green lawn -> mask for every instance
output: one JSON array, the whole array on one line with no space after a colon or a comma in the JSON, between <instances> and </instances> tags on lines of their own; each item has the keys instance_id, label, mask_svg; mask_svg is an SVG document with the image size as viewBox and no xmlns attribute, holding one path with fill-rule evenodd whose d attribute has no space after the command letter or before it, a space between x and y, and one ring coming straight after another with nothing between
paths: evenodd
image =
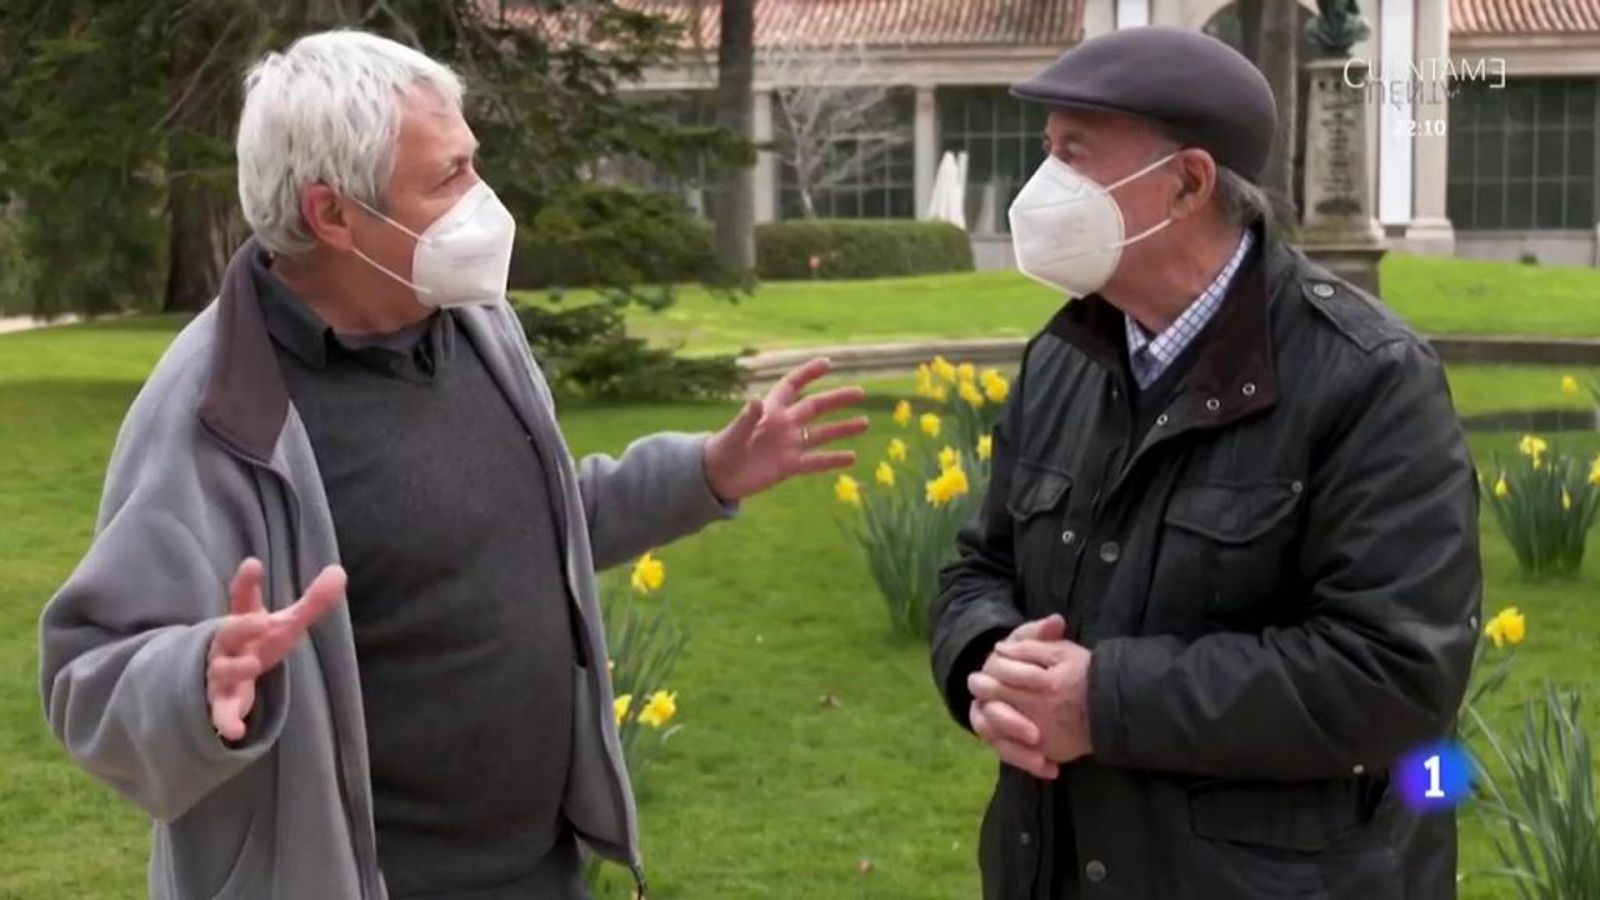
<instances>
[{"instance_id":1,"label":"green lawn","mask_svg":"<svg viewBox=\"0 0 1600 900\"><path fill-rule=\"evenodd\" d=\"M633 333L664 343L681 344L694 353L730 353L747 349L938 338L1019 337L1034 334L1061 305L1058 295L1012 270L948 276L851 282L780 282L763 285L755 295L734 303L696 288L683 289L678 303L660 314L635 308L628 322ZM1503 334L1581 337L1600 337L1600 270L1391 255L1382 264L1383 299L1422 332L1436 334ZM593 296L579 292L565 302L589 302ZM524 299L542 303L541 295L523 294Z\"/></svg>"},{"instance_id":2,"label":"green lawn","mask_svg":"<svg viewBox=\"0 0 1600 900\"><path fill-rule=\"evenodd\" d=\"M667 747L643 799L644 837L654 896L673 898L805 897L970 898L977 895L974 836L995 767L981 748L947 722L931 685L923 648L891 637L866 572L838 531L828 482L795 483L749 504L740 520L664 550L669 596L694 633L676 679L683 729ZM172 321L141 321L0 337L0 557L7 565L0 587L0 897L39 900L139 896L147 847L146 827L136 811L70 766L43 728L36 683L35 628L39 608L77 560L88 541L105 462L122 413L171 332ZM1517 579L1507 546L1486 525L1487 607L1520 606L1529 616L1529 637L1518 672L1499 708L1546 676L1582 685L1590 698L1600 697L1600 670L1593 653L1600 627L1600 541L1594 542L1586 575L1576 584L1532 585ZM653 430L714 428L733 413L729 404L567 409L562 423L576 451L618 450L630 438ZM1554 371L1452 371L1461 406L1560 405ZM874 385L873 410L879 431L867 441L869 465L893 425L886 414L901 383ZM1462 843L1468 869L1493 864L1486 836L1469 814ZM1464 898L1511 897L1502 884L1469 876ZM1474 435L1475 452L1511 452L1517 434ZM1588 454L1600 447L1596 434L1562 436Z\"/></svg>"}]
</instances>

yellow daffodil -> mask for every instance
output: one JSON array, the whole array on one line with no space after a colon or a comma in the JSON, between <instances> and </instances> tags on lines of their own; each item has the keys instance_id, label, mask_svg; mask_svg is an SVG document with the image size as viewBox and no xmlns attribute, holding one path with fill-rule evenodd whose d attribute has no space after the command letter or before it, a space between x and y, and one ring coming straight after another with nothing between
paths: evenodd
<instances>
[{"instance_id":1,"label":"yellow daffodil","mask_svg":"<svg viewBox=\"0 0 1600 900\"><path fill-rule=\"evenodd\" d=\"M1515 607L1508 607L1497 614L1486 623L1484 630L1485 635L1492 641L1497 649L1507 644L1518 645L1526 638L1526 617Z\"/></svg>"},{"instance_id":2,"label":"yellow daffodil","mask_svg":"<svg viewBox=\"0 0 1600 900\"><path fill-rule=\"evenodd\" d=\"M946 446L939 453L939 462L941 471L945 471L960 465L960 458L958 452L952 447Z\"/></svg>"},{"instance_id":3,"label":"yellow daffodil","mask_svg":"<svg viewBox=\"0 0 1600 900\"><path fill-rule=\"evenodd\" d=\"M893 416L894 420L899 426L904 427L910 422L913 414L911 405L909 401L903 400L896 405Z\"/></svg>"},{"instance_id":4,"label":"yellow daffodil","mask_svg":"<svg viewBox=\"0 0 1600 900\"><path fill-rule=\"evenodd\" d=\"M947 386L941 384L934 386L927 397L934 402L942 405L946 403L948 399L948 390Z\"/></svg>"},{"instance_id":5,"label":"yellow daffodil","mask_svg":"<svg viewBox=\"0 0 1600 900\"><path fill-rule=\"evenodd\" d=\"M961 363L957 369L959 381L963 383L971 383L975 381L977 377L977 372L975 366L970 363Z\"/></svg>"},{"instance_id":6,"label":"yellow daffodil","mask_svg":"<svg viewBox=\"0 0 1600 900\"><path fill-rule=\"evenodd\" d=\"M1567 489L1563 486L1561 496L1561 506L1563 511L1571 511L1573 503L1570 494Z\"/></svg>"},{"instance_id":7,"label":"yellow daffodil","mask_svg":"<svg viewBox=\"0 0 1600 900\"><path fill-rule=\"evenodd\" d=\"M861 506L860 484L857 480L847 475L840 475L835 486L835 493L838 501L846 505Z\"/></svg>"},{"instance_id":8,"label":"yellow daffodil","mask_svg":"<svg viewBox=\"0 0 1600 900\"><path fill-rule=\"evenodd\" d=\"M919 364L917 371L917 396L928 397L932 394L934 386L932 369L926 364Z\"/></svg>"},{"instance_id":9,"label":"yellow daffodil","mask_svg":"<svg viewBox=\"0 0 1600 900\"><path fill-rule=\"evenodd\" d=\"M1600 455L1597 455L1592 464L1591 470L1588 476L1588 483L1595 486L1600 486Z\"/></svg>"},{"instance_id":10,"label":"yellow daffodil","mask_svg":"<svg viewBox=\"0 0 1600 900\"><path fill-rule=\"evenodd\" d=\"M979 438L977 445L977 455L980 460L989 460L992 456L992 449L993 441L992 436L986 435Z\"/></svg>"},{"instance_id":11,"label":"yellow daffodil","mask_svg":"<svg viewBox=\"0 0 1600 900\"><path fill-rule=\"evenodd\" d=\"M1508 482L1503 472L1494 486L1493 491L1495 497L1503 499L1509 496L1510 492Z\"/></svg>"},{"instance_id":12,"label":"yellow daffodil","mask_svg":"<svg viewBox=\"0 0 1600 900\"><path fill-rule=\"evenodd\" d=\"M929 437L936 438L940 435L942 428L942 419L936 414L929 413L922 416L920 422L922 431Z\"/></svg>"},{"instance_id":13,"label":"yellow daffodil","mask_svg":"<svg viewBox=\"0 0 1600 900\"><path fill-rule=\"evenodd\" d=\"M1001 404L1006 401L1009 391L1009 383L1004 377L994 370L987 370L983 377L983 386L986 397L992 403Z\"/></svg>"},{"instance_id":14,"label":"yellow daffodil","mask_svg":"<svg viewBox=\"0 0 1600 900\"><path fill-rule=\"evenodd\" d=\"M616 724L619 726L624 722L630 710L633 698L631 694L625 694L615 698L614 703L614 715Z\"/></svg>"},{"instance_id":15,"label":"yellow daffodil","mask_svg":"<svg viewBox=\"0 0 1600 900\"><path fill-rule=\"evenodd\" d=\"M890 441L888 445L888 455L890 459L895 462L902 462L906 461L908 454L908 448L906 443L898 437Z\"/></svg>"},{"instance_id":16,"label":"yellow daffodil","mask_svg":"<svg viewBox=\"0 0 1600 900\"><path fill-rule=\"evenodd\" d=\"M965 495L970 489L968 480L962 468L957 467L947 469L937 478L926 483L926 496L929 503L936 507L942 507L958 497Z\"/></svg>"},{"instance_id":17,"label":"yellow daffodil","mask_svg":"<svg viewBox=\"0 0 1600 900\"><path fill-rule=\"evenodd\" d=\"M642 723L658 729L663 727L675 717L677 692L656 691L650 698L645 707L638 715L638 720Z\"/></svg>"},{"instance_id":18,"label":"yellow daffodil","mask_svg":"<svg viewBox=\"0 0 1600 900\"><path fill-rule=\"evenodd\" d=\"M953 384L958 381L958 374L955 366L941 356L936 356L932 362L931 366L933 373L946 382Z\"/></svg>"},{"instance_id":19,"label":"yellow daffodil","mask_svg":"<svg viewBox=\"0 0 1600 900\"><path fill-rule=\"evenodd\" d=\"M647 595L657 590L663 585L665 577L665 568L662 562L654 558L652 554L646 553L636 564L633 570L631 580L633 590L642 595Z\"/></svg>"},{"instance_id":20,"label":"yellow daffodil","mask_svg":"<svg viewBox=\"0 0 1600 900\"><path fill-rule=\"evenodd\" d=\"M1563 376L1560 383L1561 392L1565 395L1570 396L1576 396L1579 392L1579 384L1576 378L1569 374Z\"/></svg>"},{"instance_id":21,"label":"yellow daffodil","mask_svg":"<svg viewBox=\"0 0 1600 900\"><path fill-rule=\"evenodd\" d=\"M962 400L975 410L983 407L986 401L984 395L975 384L968 382L962 382L959 388L959 394Z\"/></svg>"},{"instance_id":22,"label":"yellow daffodil","mask_svg":"<svg viewBox=\"0 0 1600 900\"><path fill-rule=\"evenodd\" d=\"M1503 626L1504 636L1507 643L1514 645L1522 643L1526 636L1526 618L1513 606L1502 613L1505 618Z\"/></svg>"},{"instance_id":23,"label":"yellow daffodil","mask_svg":"<svg viewBox=\"0 0 1600 900\"><path fill-rule=\"evenodd\" d=\"M893 467L887 462L881 462L877 468L875 476L878 483L887 487L893 487L895 483L895 473Z\"/></svg>"},{"instance_id":24,"label":"yellow daffodil","mask_svg":"<svg viewBox=\"0 0 1600 900\"><path fill-rule=\"evenodd\" d=\"M1519 452L1536 460L1548 450L1548 445L1546 441L1534 435L1524 435L1518 445Z\"/></svg>"}]
</instances>

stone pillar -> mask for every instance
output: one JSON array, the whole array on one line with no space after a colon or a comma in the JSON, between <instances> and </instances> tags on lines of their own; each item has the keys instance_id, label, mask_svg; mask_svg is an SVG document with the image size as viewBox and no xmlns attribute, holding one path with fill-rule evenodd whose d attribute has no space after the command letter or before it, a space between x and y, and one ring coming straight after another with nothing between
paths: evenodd
<instances>
[{"instance_id":1,"label":"stone pillar","mask_svg":"<svg viewBox=\"0 0 1600 900\"><path fill-rule=\"evenodd\" d=\"M927 214L939 160L936 93L934 87L925 85L915 88L915 112L913 136L915 200L913 216L919 219Z\"/></svg>"},{"instance_id":2,"label":"stone pillar","mask_svg":"<svg viewBox=\"0 0 1600 900\"><path fill-rule=\"evenodd\" d=\"M1113 3L1103 2L1089 2L1083 8L1083 30L1085 39L1091 38L1114 31L1116 27L1116 11Z\"/></svg>"},{"instance_id":3,"label":"stone pillar","mask_svg":"<svg viewBox=\"0 0 1600 900\"><path fill-rule=\"evenodd\" d=\"M1307 141L1304 174L1304 209L1300 239L1306 252L1338 275L1375 294L1378 289L1378 263L1384 252L1383 232L1376 219L1368 165L1369 153L1366 92L1347 86L1346 78L1359 85L1368 79L1365 61L1334 58L1315 60L1307 65L1311 81L1306 119Z\"/></svg>"},{"instance_id":4,"label":"stone pillar","mask_svg":"<svg viewBox=\"0 0 1600 900\"><path fill-rule=\"evenodd\" d=\"M1414 125L1417 82L1413 79L1415 40L1415 0L1389 0L1379 10L1379 71L1371 73L1373 79L1368 90L1369 106L1375 99L1378 105L1377 216L1384 226L1408 226L1412 218Z\"/></svg>"},{"instance_id":5,"label":"stone pillar","mask_svg":"<svg viewBox=\"0 0 1600 900\"><path fill-rule=\"evenodd\" d=\"M1414 107L1417 130L1414 151L1414 214L1405 236L1407 249L1413 252L1447 256L1454 255L1455 237L1447 209L1448 160L1448 71L1444 61L1449 57L1449 0L1417 0L1417 57L1425 80L1418 87L1419 102Z\"/></svg>"},{"instance_id":6,"label":"stone pillar","mask_svg":"<svg viewBox=\"0 0 1600 900\"><path fill-rule=\"evenodd\" d=\"M1151 24L1151 6L1152 0L1115 0L1116 6L1116 14L1115 27L1119 29L1131 27L1145 26Z\"/></svg>"},{"instance_id":7,"label":"stone pillar","mask_svg":"<svg viewBox=\"0 0 1600 900\"><path fill-rule=\"evenodd\" d=\"M757 153L754 175L754 221L758 223L771 222L777 218L778 162L773 153L765 150ZM758 144L769 143L773 137L772 91L758 89L753 99L752 127L753 139Z\"/></svg>"}]
</instances>

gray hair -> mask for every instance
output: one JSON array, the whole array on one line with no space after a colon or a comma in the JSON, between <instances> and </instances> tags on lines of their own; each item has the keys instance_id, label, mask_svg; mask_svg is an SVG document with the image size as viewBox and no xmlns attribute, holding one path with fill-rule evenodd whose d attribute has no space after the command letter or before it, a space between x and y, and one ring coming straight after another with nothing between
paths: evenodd
<instances>
[{"instance_id":1,"label":"gray hair","mask_svg":"<svg viewBox=\"0 0 1600 900\"><path fill-rule=\"evenodd\" d=\"M335 30L300 38L283 53L269 53L249 71L237 141L239 192L245 218L263 246L274 254L293 254L311 249L315 242L300 214L300 196L305 187L319 182L377 209L383 209L383 189L393 170L395 144L400 124L400 95L421 86L459 110L464 90L460 78L446 66L409 47L375 35L353 30Z\"/></svg>"},{"instance_id":2,"label":"gray hair","mask_svg":"<svg viewBox=\"0 0 1600 900\"><path fill-rule=\"evenodd\" d=\"M1274 209L1268 194L1263 189L1227 167L1218 166L1215 193L1218 210L1227 221L1237 226L1248 226L1258 220L1265 222L1270 229L1274 216Z\"/></svg>"}]
</instances>

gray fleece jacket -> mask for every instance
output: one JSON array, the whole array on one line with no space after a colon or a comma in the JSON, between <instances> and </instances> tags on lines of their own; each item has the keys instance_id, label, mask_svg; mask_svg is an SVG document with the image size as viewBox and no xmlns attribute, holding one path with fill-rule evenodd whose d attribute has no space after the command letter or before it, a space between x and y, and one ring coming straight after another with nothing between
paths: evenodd
<instances>
[{"instance_id":1,"label":"gray fleece jacket","mask_svg":"<svg viewBox=\"0 0 1600 900\"><path fill-rule=\"evenodd\" d=\"M253 241L234 256L218 299L177 337L134 402L122 426L109 466L95 537L84 559L42 614L41 685L49 726L77 762L145 810L155 821L148 887L153 898L385 898L376 853L362 701L349 615L341 604L276 669L261 679L249 734L240 745L223 744L210 725L204 685L208 646L228 603L228 583L244 557L263 559L268 608L288 606L322 567L340 562L333 524L310 443L279 373L248 270ZM461 320L546 459L559 467L558 515L567 523L564 578L586 627L588 661L607 660L594 574L732 514L710 491L703 468L704 436L664 434L637 441L618 460L596 455L575 464L556 424L552 399L509 304L469 309ZM563 812L589 847L642 876L634 805L613 720L611 688L605 667L592 664L575 679L573 760Z\"/></svg>"}]
</instances>

